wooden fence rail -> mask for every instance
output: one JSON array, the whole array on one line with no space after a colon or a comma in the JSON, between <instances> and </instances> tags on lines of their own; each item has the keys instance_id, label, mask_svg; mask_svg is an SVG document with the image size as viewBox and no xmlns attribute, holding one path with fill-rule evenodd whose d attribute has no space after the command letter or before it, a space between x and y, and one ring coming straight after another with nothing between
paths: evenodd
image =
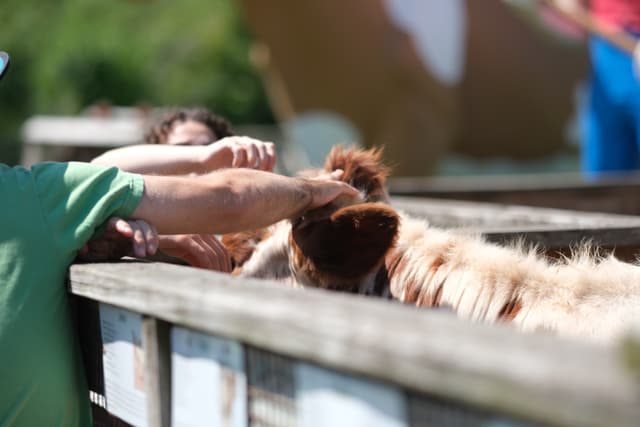
<instances>
[{"instance_id":1,"label":"wooden fence rail","mask_svg":"<svg viewBox=\"0 0 640 427\"><path fill-rule=\"evenodd\" d=\"M640 175L636 171L626 173L612 173L600 176L597 180L589 180L579 173L544 173L520 175L439 177L402 177L392 178L388 181L390 194L400 196L426 197L443 199L526 205L532 206L634 215L640 214Z\"/></svg>"},{"instance_id":2,"label":"wooden fence rail","mask_svg":"<svg viewBox=\"0 0 640 427\"><path fill-rule=\"evenodd\" d=\"M567 341L540 334L519 334L505 326L487 326L463 322L445 312L418 309L378 299L309 289L293 289L265 281L247 280L176 265L136 262L76 265L70 268L69 291L80 299L79 324L83 326L83 345L87 369L102 365L102 378L90 380L95 401L104 404L109 412L132 424L159 426L179 425L322 426L496 426L637 426L640 419L640 383L634 373L639 369L628 349L638 348L633 340L610 347ZM98 323L89 314L96 301L101 305ZM129 364L116 360L120 357L134 360ZM137 390L138 394L126 394L127 387ZM85 338L100 337L98 345Z\"/></svg>"}]
</instances>

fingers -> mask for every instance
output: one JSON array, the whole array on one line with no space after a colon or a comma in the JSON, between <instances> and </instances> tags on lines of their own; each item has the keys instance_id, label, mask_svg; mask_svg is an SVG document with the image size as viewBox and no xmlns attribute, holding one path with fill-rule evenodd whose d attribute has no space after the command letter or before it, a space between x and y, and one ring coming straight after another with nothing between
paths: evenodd
<instances>
[{"instance_id":1,"label":"fingers","mask_svg":"<svg viewBox=\"0 0 640 427\"><path fill-rule=\"evenodd\" d=\"M271 143L264 144L265 156L266 161L265 162L265 167L263 170L267 171L271 171L275 168L277 158L276 155L275 144Z\"/></svg>"},{"instance_id":2,"label":"fingers","mask_svg":"<svg viewBox=\"0 0 640 427\"><path fill-rule=\"evenodd\" d=\"M340 180L344 174L344 171L341 169L337 169L330 173L330 179L335 180Z\"/></svg>"},{"instance_id":3,"label":"fingers","mask_svg":"<svg viewBox=\"0 0 640 427\"><path fill-rule=\"evenodd\" d=\"M260 164L260 158L258 146L254 144L248 143L245 147L247 154L247 163L246 167L254 169L259 169L258 165Z\"/></svg>"},{"instance_id":4,"label":"fingers","mask_svg":"<svg viewBox=\"0 0 640 427\"><path fill-rule=\"evenodd\" d=\"M123 236L128 237L133 236L133 230L130 225L128 221L118 217L111 217L107 223L105 232L114 231Z\"/></svg>"},{"instance_id":5,"label":"fingers","mask_svg":"<svg viewBox=\"0 0 640 427\"><path fill-rule=\"evenodd\" d=\"M198 235L192 235L185 243L185 248L189 251L186 255L185 259L191 266L218 271L223 271L223 260L218 260L218 253L211 244L210 240L204 236Z\"/></svg>"},{"instance_id":6,"label":"fingers","mask_svg":"<svg viewBox=\"0 0 640 427\"><path fill-rule=\"evenodd\" d=\"M633 70L636 77L640 79L640 42L637 42L634 49L633 54Z\"/></svg>"},{"instance_id":7,"label":"fingers","mask_svg":"<svg viewBox=\"0 0 640 427\"><path fill-rule=\"evenodd\" d=\"M184 260L192 266L207 269L223 272L231 272L231 258L223 245L215 236L209 235L178 235L176 236L162 236L160 240L160 248L167 254Z\"/></svg>"},{"instance_id":8,"label":"fingers","mask_svg":"<svg viewBox=\"0 0 640 427\"><path fill-rule=\"evenodd\" d=\"M232 152L231 167L237 168L241 167L269 171L273 170L277 161L275 146L272 142L265 142L245 136L226 137L216 143L224 145Z\"/></svg>"},{"instance_id":9,"label":"fingers","mask_svg":"<svg viewBox=\"0 0 640 427\"><path fill-rule=\"evenodd\" d=\"M201 237L204 245L211 260L211 265L213 270L227 273L231 272L231 259L224 245L213 235L202 235Z\"/></svg>"},{"instance_id":10,"label":"fingers","mask_svg":"<svg viewBox=\"0 0 640 427\"><path fill-rule=\"evenodd\" d=\"M312 201L309 207L311 209L323 206L337 199L340 199L341 204L354 203L362 200L362 196L358 190L344 182L338 181L311 179L309 182L312 186Z\"/></svg>"},{"instance_id":11,"label":"fingers","mask_svg":"<svg viewBox=\"0 0 640 427\"><path fill-rule=\"evenodd\" d=\"M141 220L127 220L117 217L112 217L107 222L103 234L93 238L80 248L77 255L79 260L86 261L97 261L114 260L119 259L124 256L129 256L144 257L155 253L158 246L158 233L154 226Z\"/></svg>"},{"instance_id":12,"label":"fingers","mask_svg":"<svg viewBox=\"0 0 640 427\"><path fill-rule=\"evenodd\" d=\"M133 247L135 256L142 257L155 254L158 246L158 234L156 229L150 224L141 220L129 221L129 224L134 231L133 238Z\"/></svg>"},{"instance_id":13,"label":"fingers","mask_svg":"<svg viewBox=\"0 0 640 427\"><path fill-rule=\"evenodd\" d=\"M232 163L232 167L234 168L247 167L248 162L247 161L247 155L246 151L243 146L232 146L231 149L233 154Z\"/></svg>"},{"instance_id":14,"label":"fingers","mask_svg":"<svg viewBox=\"0 0 640 427\"><path fill-rule=\"evenodd\" d=\"M342 176L344 175L344 171L341 169L337 169L331 172L327 171L321 171L316 175L309 178L309 179L314 180L337 181L341 180Z\"/></svg>"},{"instance_id":15,"label":"fingers","mask_svg":"<svg viewBox=\"0 0 640 427\"><path fill-rule=\"evenodd\" d=\"M340 181L336 181L335 184L336 184L340 187L338 188L339 194L337 195L351 197L355 199L361 198L361 193L357 189L346 183Z\"/></svg>"},{"instance_id":16,"label":"fingers","mask_svg":"<svg viewBox=\"0 0 640 427\"><path fill-rule=\"evenodd\" d=\"M139 257L143 257L155 254L158 246L158 233L154 226L142 220L127 220L117 217L112 217L108 222L105 231L106 236L112 236L119 235L126 238L130 238L132 242L132 247L134 256Z\"/></svg>"}]
</instances>

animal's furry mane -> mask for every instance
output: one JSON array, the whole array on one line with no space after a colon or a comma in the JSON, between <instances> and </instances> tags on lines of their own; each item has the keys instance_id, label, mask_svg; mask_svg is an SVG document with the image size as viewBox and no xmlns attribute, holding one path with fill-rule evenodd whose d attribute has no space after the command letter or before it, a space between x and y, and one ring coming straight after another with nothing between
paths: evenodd
<instances>
[{"instance_id":1,"label":"animal's furry mane","mask_svg":"<svg viewBox=\"0 0 640 427\"><path fill-rule=\"evenodd\" d=\"M383 152L382 148L375 148L367 150L347 149L339 145L333 148L328 155L324 165L324 171L331 172L340 169L344 171L342 180L348 183L362 192L366 202L383 202L388 203L389 199L388 193L386 187L386 180L390 173L390 169L382 163Z\"/></svg>"},{"instance_id":2,"label":"animal's furry mane","mask_svg":"<svg viewBox=\"0 0 640 427\"><path fill-rule=\"evenodd\" d=\"M622 262L587 243L574 247L572 255L550 260L537 249L520 242L507 246L492 245L477 235L431 227L425 220L412 218L390 207L385 182L390 170L382 164L382 150L358 150L334 147L325 163L325 171L344 170L343 179L363 192L364 202L347 206L329 206L290 222L285 220L267 229L243 235L225 236L224 240L237 266L235 274L281 280L295 286L308 286L392 297L407 304L429 307L447 307L463 318L487 322L508 322L525 331L550 330L564 335L585 337L605 341L619 335L638 315L640 307L640 267Z\"/></svg>"}]
</instances>

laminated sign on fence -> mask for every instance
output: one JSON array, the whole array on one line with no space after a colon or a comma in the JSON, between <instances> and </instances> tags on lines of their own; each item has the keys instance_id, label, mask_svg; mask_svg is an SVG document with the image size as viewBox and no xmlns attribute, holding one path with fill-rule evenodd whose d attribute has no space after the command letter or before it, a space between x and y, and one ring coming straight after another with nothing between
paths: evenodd
<instances>
[{"instance_id":1,"label":"laminated sign on fence","mask_svg":"<svg viewBox=\"0 0 640 427\"><path fill-rule=\"evenodd\" d=\"M103 358L105 393L107 409L110 413L133 425L147 425L145 382L144 374L145 370L145 360L142 345L142 315L104 304L100 304L100 324L103 343Z\"/></svg>"}]
</instances>

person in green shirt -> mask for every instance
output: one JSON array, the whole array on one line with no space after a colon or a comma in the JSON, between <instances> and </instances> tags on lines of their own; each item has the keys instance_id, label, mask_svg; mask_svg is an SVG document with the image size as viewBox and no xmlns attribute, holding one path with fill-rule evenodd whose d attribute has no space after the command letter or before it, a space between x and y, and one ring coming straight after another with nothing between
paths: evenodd
<instances>
[{"instance_id":1,"label":"person in green shirt","mask_svg":"<svg viewBox=\"0 0 640 427\"><path fill-rule=\"evenodd\" d=\"M71 320L65 279L68 267L98 229L114 217L126 218L132 224L152 224L159 234L181 234L224 233L263 227L285 218L293 218L310 209L325 205L340 196L357 198L358 191L339 180L340 170L328 179L293 178L252 169L227 169L198 176L149 176L125 172L117 168L71 162L35 164L30 169L0 165L0 198L5 206L0 211L0 426L86 426L91 424L88 390ZM150 239L150 251L155 243Z\"/></svg>"}]
</instances>

